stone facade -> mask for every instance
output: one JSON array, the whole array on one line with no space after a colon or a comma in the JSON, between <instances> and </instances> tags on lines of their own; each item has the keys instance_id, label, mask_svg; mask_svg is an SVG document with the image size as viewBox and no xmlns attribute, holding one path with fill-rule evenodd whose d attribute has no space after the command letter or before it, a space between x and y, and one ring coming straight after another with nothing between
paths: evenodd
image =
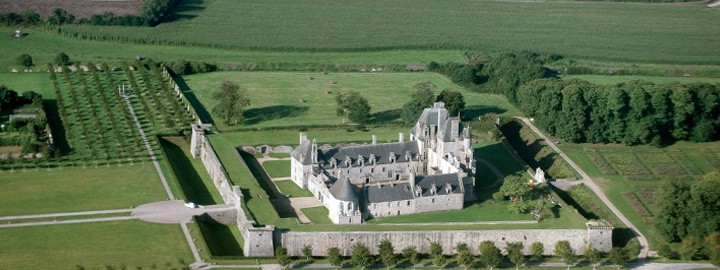
<instances>
[{"instance_id":1,"label":"stone facade","mask_svg":"<svg viewBox=\"0 0 720 270\"><path fill-rule=\"evenodd\" d=\"M300 134L300 145L291 152L291 180L300 187L308 189L329 211L329 218L336 224L360 223L366 218L462 209L464 201L473 199L475 167L471 145L471 134L469 128L462 128L459 117L449 117L443 103L438 101L432 108L426 108L410 132L410 140L406 142L404 134L400 133L398 142L378 144L374 135L372 144L367 145L327 148L319 148L315 140L310 141L304 132ZM345 182L349 182L353 187L336 188L336 185L346 186Z\"/></svg>"},{"instance_id":2,"label":"stone facade","mask_svg":"<svg viewBox=\"0 0 720 270\"><path fill-rule=\"evenodd\" d=\"M543 243L545 250L545 255L552 255L555 246L558 241L568 241L576 254L582 254L585 247L591 244L596 249L602 252L609 252L611 248L612 236L612 227L593 227L589 225L587 229L548 229L526 230L506 230L416 231L347 232L283 232L279 234L278 242L287 249L290 256L302 256L302 248L306 245L313 247L313 256L326 256L328 248L335 247L339 248L344 256L349 256L353 245L360 243L368 247L373 254L378 254L378 246L382 241L387 239L392 243L396 253L409 246L415 246L419 253L429 253L430 242L435 242L441 245L445 254L450 255L456 254L455 247L460 243L468 244L476 255L480 242L488 240L493 241L497 247L503 249L510 242L522 242L524 247L524 254L530 254L531 243L538 242Z\"/></svg>"}]
</instances>

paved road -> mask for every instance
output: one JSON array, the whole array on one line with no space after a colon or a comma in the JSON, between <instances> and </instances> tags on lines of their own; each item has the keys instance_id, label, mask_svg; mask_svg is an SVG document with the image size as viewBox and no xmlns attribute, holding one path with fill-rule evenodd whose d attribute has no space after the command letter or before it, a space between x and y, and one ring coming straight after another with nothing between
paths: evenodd
<instances>
[{"instance_id":1,"label":"paved road","mask_svg":"<svg viewBox=\"0 0 720 270\"><path fill-rule=\"evenodd\" d=\"M28 215L10 216L6 216L0 217L0 221L3 220L7 220L30 219L36 218L57 217L77 216L90 215L98 215L107 214L122 213L131 212L133 209L118 209L116 210L101 210L95 211L73 212L58 213L42 214Z\"/></svg>"},{"instance_id":2,"label":"paved road","mask_svg":"<svg viewBox=\"0 0 720 270\"><path fill-rule=\"evenodd\" d=\"M0 224L0 228L24 227L35 226L53 225L72 224L80 223L99 222L111 221L128 220L137 219L137 217L131 216L120 216L116 217L96 218L70 220L54 221L29 222L16 223L6 224Z\"/></svg>"},{"instance_id":3,"label":"paved road","mask_svg":"<svg viewBox=\"0 0 720 270\"><path fill-rule=\"evenodd\" d=\"M169 200L167 201L162 201L141 205L132 210L132 215L144 221L157 223L184 224L182 223L192 222L192 217L195 216L210 212L234 210L234 205L222 205L205 208L192 208L186 207L184 202L180 200Z\"/></svg>"},{"instance_id":4,"label":"paved road","mask_svg":"<svg viewBox=\"0 0 720 270\"><path fill-rule=\"evenodd\" d=\"M514 117L521 120L529 127L553 149L574 169L582 176L583 183L590 188L627 227L633 230L633 232L637 237L642 247L638 257L642 259L648 257L649 248L649 244L646 238L614 205L607 197L603 191L595 182L592 178L591 178L575 163L563 152L557 146L554 141L551 140L546 136L528 119L524 117Z\"/></svg>"}]
</instances>

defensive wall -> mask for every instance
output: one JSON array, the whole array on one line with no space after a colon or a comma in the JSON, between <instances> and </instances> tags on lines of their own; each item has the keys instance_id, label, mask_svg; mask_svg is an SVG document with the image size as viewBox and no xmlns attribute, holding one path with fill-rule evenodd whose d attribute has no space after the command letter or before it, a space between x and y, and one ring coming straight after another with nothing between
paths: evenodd
<instances>
[{"instance_id":1,"label":"defensive wall","mask_svg":"<svg viewBox=\"0 0 720 270\"><path fill-rule=\"evenodd\" d=\"M499 248L504 248L507 242L523 242L524 252L529 255L531 243L540 242L544 244L546 255L552 255L555 244L559 241L568 241L575 252L581 254L584 248L590 245L601 252L609 252L612 247L612 227L588 223L586 229L539 229L517 230L444 230L422 231L365 231L321 232L298 232L277 230L271 225L256 227L255 221L247 216L243 204L243 196L239 187L232 185L226 171L205 134L210 125L194 124L192 128L191 153L194 158L200 158L226 204L235 204L237 213L237 225L241 232L244 242L243 252L245 257L273 257L275 246L282 246L288 249L288 254L292 256L301 256L303 246L308 245L312 247L314 256L325 256L329 247L338 247L345 256L350 255L352 246L358 243L364 244L375 254L381 241L386 239L392 242L396 252L400 252L404 247L415 246L420 253L428 253L430 243L435 242L442 245L445 254L453 254L458 243L465 243L476 249L482 241L493 241Z\"/></svg>"}]
</instances>

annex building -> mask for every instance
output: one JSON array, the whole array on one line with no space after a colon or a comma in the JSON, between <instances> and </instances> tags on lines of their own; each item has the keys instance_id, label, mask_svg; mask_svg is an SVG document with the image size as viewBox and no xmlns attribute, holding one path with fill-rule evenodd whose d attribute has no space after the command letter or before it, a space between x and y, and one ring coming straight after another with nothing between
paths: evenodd
<instances>
[{"instance_id":1,"label":"annex building","mask_svg":"<svg viewBox=\"0 0 720 270\"><path fill-rule=\"evenodd\" d=\"M474 199L473 188L476 169L471 144L472 138L470 129L463 127L459 117L450 117L442 102L437 102L433 107L425 109L410 132L409 140L405 141L405 133L400 133L398 142L378 144L374 136L372 144L367 145L327 148L319 148L314 140L310 141L305 133L300 133L300 144L291 154L291 180L300 187L309 190L328 210L330 219L337 224L347 224L360 223L370 218L393 216L419 213L462 209L465 201Z\"/></svg>"}]
</instances>

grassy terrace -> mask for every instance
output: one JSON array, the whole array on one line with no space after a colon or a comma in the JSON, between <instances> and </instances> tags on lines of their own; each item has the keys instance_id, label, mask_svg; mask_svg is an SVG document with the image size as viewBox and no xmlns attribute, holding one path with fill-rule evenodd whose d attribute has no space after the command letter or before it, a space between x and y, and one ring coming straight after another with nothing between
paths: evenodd
<instances>
[{"instance_id":1,"label":"grassy terrace","mask_svg":"<svg viewBox=\"0 0 720 270\"><path fill-rule=\"evenodd\" d=\"M364 50L378 48L429 48L478 49L487 51L510 50L527 50L587 58L653 62L720 63L720 49L706 44L720 44L720 26L711 24L698 26L699 22L715 21L718 17L717 11L701 5L657 5L642 3L546 1L542 2L490 1L453 0L445 1L424 0L354 1L315 0L298 2L277 0L223 1L219 0L184 1L174 21L151 28L123 27L69 26L65 30L97 37L183 44L205 44L253 49L306 50Z\"/></svg>"},{"instance_id":2,"label":"grassy terrace","mask_svg":"<svg viewBox=\"0 0 720 270\"><path fill-rule=\"evenodd\" d=\"M165 269L184 266L193 260L189 249L179 226L175 225L155 224L138 221L118 221L111 222L12 228L7 228L0 230L0 265L7 269L71 269L82 267L89 269L98 269L111 265L118 269L122 266L132 269L139 268L148 269L152 268Z\"/></svg>"},{"instance_id":3,"label":"grassy terrace","mask_svg":"<svg viewBox=\"0 0 720 270\"><path fill-rule=\"evenodd\" d=\"M335 115L336 107L335 94L348 91L358 91L367 98L372 109L372 124L400 123L401 107L414 91L413 86L422 82L429 81L438 86L436 92L438 93L443 89L454 89L463 93L466 103L465 117L475 117L488 112L493 112L503 115L514 115L521 114L503 96L484 94L467 91L442 76L432 73L331 73L324 75L317 73L269 72L214 72L183 77L189 88L209 112L217 102L210 97L219 87L223 80L234 81L247 90L252 104L245 112L245 124L237 127L228 127L217 117L213 117L218 128L223 131L253 128L276 127L288 127L302 125L344 125L343 119Z\"/></svg>"},{"instance_id":4,"label":"grassy terrace","mask_svg":"<svg viewBox=\"0 0 720 270\"><path fill-rule=\"evenodd\" d=\"M155 201L167 199L162 188L160 181L151 164L146 162L132 165L127 164L120 167L116 165L84 168L78 167L47 170L43 168L22 170L17 169L13 172L4 171L0 172L0 202L3 206L0 210L0 216L82 211L113 209L124 209Z\"/></svg>"},{"instance_id":5,"label":"grassy terrace","mask_svg":"<svg viewBox=\"0 0 720 270\"><path fill-rule=\"evenodd\" d=\"M312 193L305 189L302 189L295 184L292 180L284 180L282 181L275 181L274 184L279 188L280 192L287 196L294 197L313 197Z\"/></svg>"},{"instance_id":6,"label":"grassy terrace","mask_svg":"<svg viewBox=\"0 0 720 270\"><path fill-rule=\"evenodd\" d=\"M272 224L282 228L298 231L319 231L323 230L340 231L363 230L381 231L400 230L429 230L438 229L434 226L410 225L400 225L388 226L380 224L384 220L379 220L360 226L347 225L341 226L325 224L318 216L323 215L314 210L309 212L319 224L300 225L295 218L281 218L274 209L267 194L250 173L242 164L234 148L239 145L255 145L272 138L273 143L295 144L297 140L297 131L273 131L271 136L262 132L238 132L215 134L208 136L228 172L233 183L240 186L244 191L247 207L258 223L263 224ZM418 221L428 220L443 221L483 221L492 220L498 216L506 217L507 204L500 203L492 205L472 205L461 211L462 215L441 215L434 213L414 215L411 219ZM584 228L584 219L568 207L561 210L558 218L552 218L537 224L503 225L460 225L444 226L443 229L455 229L466 230L470 229L547 228ZM327 131L315 131L308 134L310 138L316 137L320 143L336 143L338 139L345 138L352 141L361 141L368 142L369 134L379 134L379 141L395 139L396 133L391 130L381 129L375 129L368 132L350 132L333 130ZM479 145L478 152L484 154L491 163L509 163L499 166L503 172L511 173L521 171L522 167L516 164L510 155L501 151L505 149L494 144ZM520 220L528 219L518 215L510 218L510 220ZM386 223L399 223L391 220ZM444 219L436 220L440 216ZM488 215L488 211L494 215ZM489 179L495 180L494 176Z\"/></svg>"},{"instance_id":7,"label":"grassy terrace","mask_svg":"<svg viewBox=\"0 0 720 270\"><path fill-rule=\"evenodd\" d=\"M262 165L270 177L274 178L285 177L290 177L291 173L290 172L290 160L269 160L262 163Z\"/></svg>"},{"instance_id":8,"label":"grassy terrace","mask_svg":"<svg viewBox=\"0 0 720 270\"><path fill-rule=\"evenodd\" d=\"M654 227L653 218L655 207L654 195L663 181L676 180L692 181L698 176L708 172L720 169L720 143L699 143L680 142L664 148L657 148L649 146L636 146L562 143L560 148L602 186L609 198L645 235L650 242L652 248L657 247L665 241Z\"/></svg>"}]
</instances>

